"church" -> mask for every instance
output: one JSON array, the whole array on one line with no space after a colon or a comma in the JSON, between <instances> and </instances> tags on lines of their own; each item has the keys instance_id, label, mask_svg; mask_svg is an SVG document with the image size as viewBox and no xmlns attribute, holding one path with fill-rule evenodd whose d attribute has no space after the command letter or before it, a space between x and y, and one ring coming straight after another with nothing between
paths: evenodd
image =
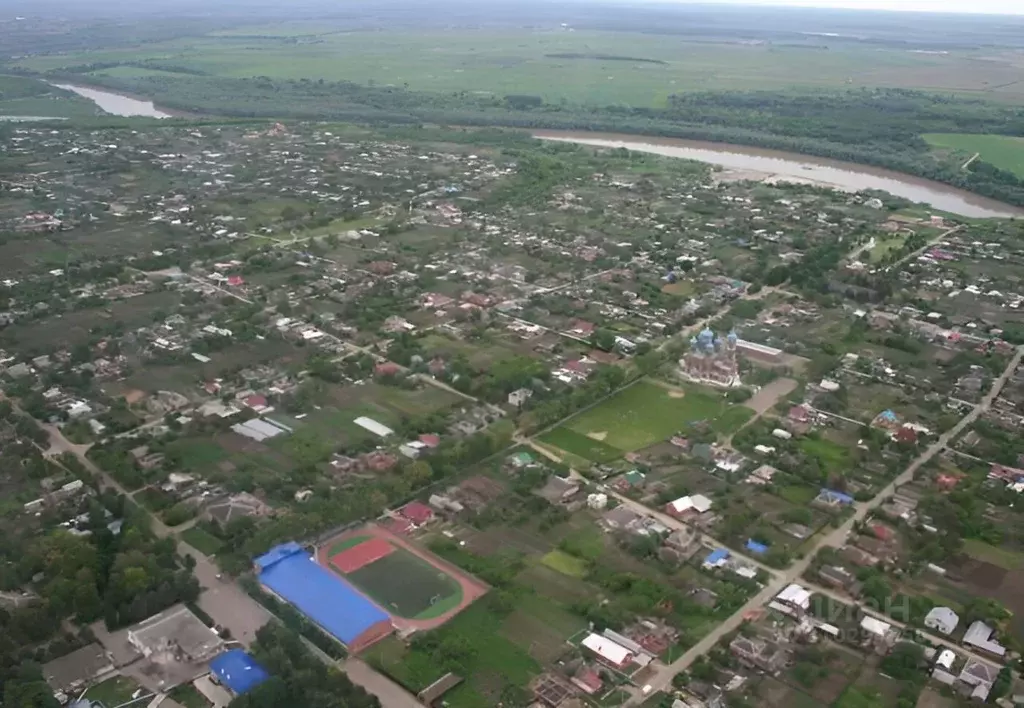
<instances>
[{"instance_id":1,"label":"church","mask_svg":"<svg viewBox=\"0 0 1024 708\"><path fill-rule=\"evenodd\" d=\"M705 328L699 335L690 340L690 348L679 362L681 371L684 376L694 381L718 386L731 387L740 385L739 364L737 350L738 337L735 332L730 332L724 339L717 335L709 328Z\"/></svg>"}]
</instances>

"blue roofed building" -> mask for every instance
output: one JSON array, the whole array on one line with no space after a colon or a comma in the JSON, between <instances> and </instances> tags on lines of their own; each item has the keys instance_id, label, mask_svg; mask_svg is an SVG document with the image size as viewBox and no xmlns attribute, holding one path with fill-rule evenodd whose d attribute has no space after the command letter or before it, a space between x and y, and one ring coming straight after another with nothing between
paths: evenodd
<instances>
[{"instance_id":1,"label":"blue roofed building","mask_svg":"<svg viewBox=\"0 0 1024 708\"><path fill-rule=\"evenodd\" d=\"M211 661L210 668L219 683L236 695L242 695L269 679L269 674L251 656L241 649L233 649L218 656Z\"/></svg>"},{"instance_id":2,"label":"blue roofed building","mask_svg":"<svg viewBox=\"0 0 1024 708\"><path fill-rule=\"evenodd\" d=\"M340 577L322 567L297 543L292 542L275 547L253 561L260 582L264 589L296 608L326 632L345 645L350 652L356 653L390 634L395 629L388 614Z\"/></svg>"},{"instance_id":3,"label":"blue roofed building","mask_svg":"<svg viewBox=\"0 0 1024 708\"><path fill-rule=\"evenodd\" d=\"M722 567L728 559L730 555L728 549L716 549L706 556L702 564L705 569L710 569Z\"/></svg>"},{"instance_id":4,"label":"blue roofed building","mask_svg":"<svg viewBox=\"0 0 1024 708\"><path fill-rule=\"evenodd\" d=\"M749 551L756 554L761 555L768 553L769 547L762 543L756 541L752 539L748 539L746 543L745 548Z\"/></svg>"},{"instance_id":5,"label":"blue roofed building","mask_svg":"<svg viewBox=\"0 0 1024 708\"><path fill-rule=\"evenodd\" d=\"M819 494L813 501L814 504L828 508L834 508L842 506L848 506L854 504L854 498L847 494L834 490L822 488Z\"/></svg>"}]
</instances>

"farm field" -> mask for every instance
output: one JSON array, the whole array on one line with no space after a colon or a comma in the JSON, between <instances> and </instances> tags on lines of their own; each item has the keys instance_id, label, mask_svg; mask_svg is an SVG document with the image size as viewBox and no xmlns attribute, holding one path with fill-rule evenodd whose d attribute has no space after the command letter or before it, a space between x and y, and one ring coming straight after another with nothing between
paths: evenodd
<instances>
[{"instance_id":1,"label":"farm field","mask_svg":"<svg viewBox=\"0 0 1024 708\"><path fill-rule=\"evenodd\" d=\"M554 550L542 557L541 562L548 567L571 577L581 578L585 576L587 572L587 565L583 560L559 550Z\"/></svg>"},{"instance_id":2,"label":"farm field","mask_svg":"<svg viewBox=\"0 0 1024 708\"><path fill-rule=\"evenodd\" d=\"M964 154L966 160L976 153L980 155L979 159L1001 169L1012 173L1020 177L1024 177L1024 138L1011 136L972 134L924 134L924 139L934 147L957 151Z\"/></svg>"},{"instance_id":3,"label":"farm field","mask_svg":"<svg viewBox=\"0 0 1024 708\"><path fill-rule=\"evenodd\" d=\"M996 57L984 62L972 62L973 53L965 50L945 55L911 53L903 50L851 47L789 46L684 42L671 35L583 30L515 30L503 29L354 32L331 32L328 24L314 31L306 25L239 28L228 33L152 43L144 46L21 58L16 66L39 72L98 63L140 62L140 66L115 66L95 71L97 75L154 77L173 73L161 67L181 68L214 76L241 78L263 75L278 79L345 80L437 92L467 91L485 94L534 94L551 101L662 106L670 94L682 91L888 86L991 94L1010 100L1024 99L1010 58ZM304 42L295 38L315 34Z\"/></svg>"},{"instance_id":4,"label":"farm field","mask_svg":"<svg viewBox=\"0 0 1024 708\"><path fill-rule=\"evenodd\" d=\"M595 462L606 462L665 439L695 423L705 422L719 433L728 434L734 432L754 414L750 409L729 403L718 393L693 387L670 389L648 381L641 381L542 437L541 442L555 446ZM618 453L613 457L612 449Z\"/></svg>"}]
</instances>

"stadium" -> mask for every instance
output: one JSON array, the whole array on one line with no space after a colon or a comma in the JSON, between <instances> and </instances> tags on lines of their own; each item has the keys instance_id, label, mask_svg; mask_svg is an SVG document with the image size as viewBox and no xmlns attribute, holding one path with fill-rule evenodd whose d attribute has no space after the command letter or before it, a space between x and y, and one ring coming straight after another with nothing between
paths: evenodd
<instances>
[{"instance_id":1,"label":"stadium","mask_svg":"<svg viewBox=\"0 0 1024 708\"><path fill-rule=\"evenodd\" d=\"M292 605L353 653L357 653L397 630L406 633L438 627L487 592L487 586L437 558L374 524L329 540L317 548L312 556L298 543L292 542L275 547L253 561L259 580L266 591Z\"/></svg>"}]
</instances>

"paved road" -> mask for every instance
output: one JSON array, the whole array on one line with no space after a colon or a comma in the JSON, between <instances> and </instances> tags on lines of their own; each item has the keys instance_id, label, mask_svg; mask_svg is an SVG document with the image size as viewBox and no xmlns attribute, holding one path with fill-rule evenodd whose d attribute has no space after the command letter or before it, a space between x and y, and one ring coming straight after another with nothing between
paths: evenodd
<instances>
[{"instance_id":1,"label":"paved road","mask_svg":"<svg viewBox=\"0 0 1024 708\"><path fill-rule=\"evenodd\" d=\"M854 514L841 525L822 538L799 560L781 574L776 574L766 588L676 661L657 670L648 682L651 692L668 689L675 675L689 668L694 661L712 648L726 635L738 628L747 614L757 609L787 585L800 579L820 549L826 546L841 547L854 525L866 518L868 514L894 495L898 487L912 481L915 473L941 451L984 412L988 410L1024 357L1024 347L1018 347L1013 357L1000 377L994 381L987 395L954 427L941 435L894 480L869 501L857 504ZM644 695L636 694L624 705L633 707L643 701ZM961 647L956 648L961 653L968 653Z\"/></svg>"}]
</instances>

